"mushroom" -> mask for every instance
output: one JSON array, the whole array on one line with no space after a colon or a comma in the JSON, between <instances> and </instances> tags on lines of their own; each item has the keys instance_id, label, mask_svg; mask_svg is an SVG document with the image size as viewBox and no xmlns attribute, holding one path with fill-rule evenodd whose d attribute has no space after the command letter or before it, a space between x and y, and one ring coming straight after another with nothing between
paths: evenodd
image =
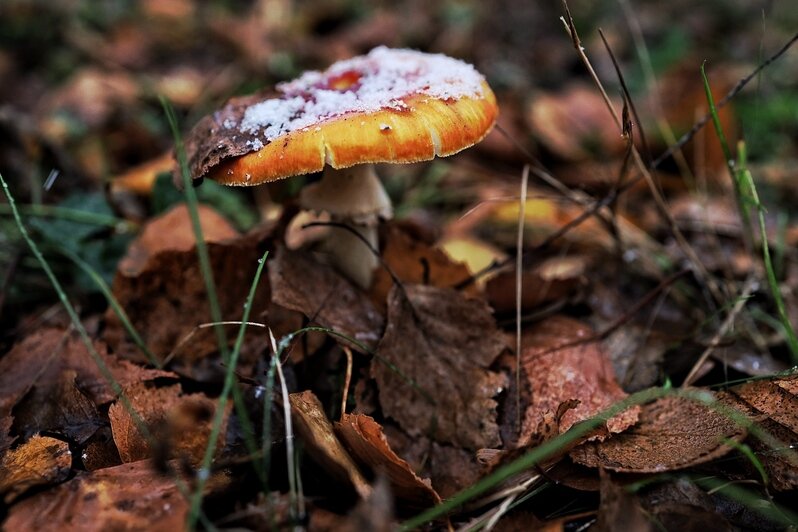
<instances>
[{"instance_id":1,"label":"mushroom","mask_svg":"<svg viewBox=\"0 0 798 532\"><path fill-rule=\"evenodd\" d=\"M490 131L498 113L495 97L483 76L468 64L444 55L379 47L367 54L334 63L324 72L313 71L278 86L279 97L260 99L251 97L229 102L222 110L202 120L187 138L190 167L195 178L207 177L227 185L256 185L296 175L324 171L320 180L300 191L300 206L311 211L328 213L333 221L348 225L376 249L378 220L392 217L392 205L374 170L373 163L411 163L451 155L477 143ZM368 288L378 258L350 231L333 227L324 245L333 264L358 285Z\"/></svg>"}]
</instances>

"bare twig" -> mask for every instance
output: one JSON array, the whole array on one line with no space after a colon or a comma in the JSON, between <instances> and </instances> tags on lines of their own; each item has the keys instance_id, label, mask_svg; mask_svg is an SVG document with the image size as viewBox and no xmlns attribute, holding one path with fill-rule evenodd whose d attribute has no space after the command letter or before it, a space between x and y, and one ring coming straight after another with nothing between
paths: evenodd
<instances>
[{"instance_id":1,"label":"bare twig","mask_svg":"<svg viewBox=\"0 0 798 532\"><path fill-rule=\"evenodd\" d=\"M523 237L525 222L525 209L529 172L529 165L525 165L522 174L520 186L519 213L517 235L516 266L516 277L515 281L516 297L516 362L515 375L516 397L516 425L521 431L521 387L520 383L521 365L522 298L523 262L523 248L524 242Z\"/></svg>"},{"instance_id":2,"label":"bare twig","mask_svg":"<svg viewBox=\"0 0 798 532\"><path fill-rule=\"evenodd\" d=\"M747 302L756 286L756 282L753 278L749 278L746 282L742 290L730 312L713 337L708 346L694 364L681 386L685 387L690 386L696 379L700 369L734 323L736 318Z\"/></svg>"}]
</instances>

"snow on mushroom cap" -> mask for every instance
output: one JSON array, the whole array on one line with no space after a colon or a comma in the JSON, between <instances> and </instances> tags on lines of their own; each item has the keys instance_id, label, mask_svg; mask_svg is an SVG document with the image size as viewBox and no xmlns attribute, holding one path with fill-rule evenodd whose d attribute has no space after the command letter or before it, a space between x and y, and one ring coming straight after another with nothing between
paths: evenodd
<instances>
[{"instance_id":1,"label":"snow on mushroom cap","mask_svg":"<svg viewBox=\"0 0 798 532\"><path fill-rule=\"evenodd\" d=\"M262 136L267 143L286 133L311 126L327 119L350 113L368 113L386 109L404 110L408 108L403 99L411 95L423 95L442 100L456 100L464 97L483 98L483 78L471 65L441 54L430 54L404 49L377 47L368 54L337 62L324 72L310 71L295 80L278 85L278 89L285 96L259 102L247 108L239 126L241 132ZM233 128L235 123L226 123L224 127Z\"/></svg>"}]
</instances>

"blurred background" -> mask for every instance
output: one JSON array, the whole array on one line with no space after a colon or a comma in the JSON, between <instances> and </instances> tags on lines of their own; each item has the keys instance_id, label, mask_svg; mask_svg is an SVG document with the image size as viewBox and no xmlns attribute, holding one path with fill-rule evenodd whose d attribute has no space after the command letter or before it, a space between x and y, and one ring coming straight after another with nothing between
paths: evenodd
<instances>
[{"instance_id":1,"label":"blurred background","mask_svg":"<svg viewBox=\"0 0 798 532\"><path fill-rule=\"evenodd\" d=\"M232 96L273 89L276 83L383 45L444 53L473 63L487 77L501 104L500 128L475 149L451 159L383 171L401 215L431 218L458 216L475 199L508 192L488 187L505 182L514 191L522 165L532 157L567 185L600 192L616 179L625 146L559 19L565 13L560 2L446 0L442 1L268 0L247 1L135 0L80 1L5 0L0 5L0 170L21 204L78 207L114 219L98 237L75 220L37 218L30 221L40 234L71 246L109 280L132 231L124 231L177 199L165 174L171 167L172 138L159 98L162 94L175 105L183 132ZM655 158L707 110L699 69L703 61L718 99L761 61L786 43L798 27L798 11L791 0L709 0L705 2L636 0L573 0L569 6L583 45L618 112L621 108L619 81L598 32L601 28L622 70L638 112L650 156ZM798 127L798 53L789 52L752 82L720 115L729 138L745 138L756 177L774 185L767 200L792 201ZM666 188L725 186L725 162L714 138L699 134L678 157L663 162L658 177ZM48 286L37 274L30 277L17 249L6 206L0 204L0 274L14 268L17 288L5 290L12 299ZM258 206L250 191L220 192L208 187L205 193L244 230L258 220Z\"/></svg>"}]
</instances>

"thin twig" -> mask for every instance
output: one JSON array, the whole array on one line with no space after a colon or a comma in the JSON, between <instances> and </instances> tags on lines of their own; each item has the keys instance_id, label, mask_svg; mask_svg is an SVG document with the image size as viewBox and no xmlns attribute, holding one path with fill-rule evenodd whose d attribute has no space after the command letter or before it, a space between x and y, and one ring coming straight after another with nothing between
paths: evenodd
<instances>
[{"instance_id":1,"label":"thin twig","mask_svg":"<svg viewBox=\"0 0 798 532\"><path fill-rule=\"evenodd\" d=\"M523 269L523 248L524 242L523 237L525 222L525 208L529 174L529 165L525 165L522 174L520 186L519 211L517 235L516 264L516 276L515 280L516 298L516 362L515 375L516 397L516 425L519 431L521 430L521 348L522 326L522 291Z\"/></svg>"},{"instance_id":2,"label":"thin twig","mask_svg":"<svg viewBox=\"0 0 798 532\"><path fill-rule=\"evenodd\" d=\"M756 286L756 282L753 278L749 278L746 282L737 300L726 318L713 337L708 346L694 364L692 368L683 382L682 387L688 387L696 380L698 373L703 365L733 324L736 318L747 302Z\"/></svg>"},{"instance_id":3,"label":"thin twig","mask_svg":"<svg viewBox=\"0 0 798 532\"><path fill-rule=\"evenodd\" d=\"M353 357L351 349L347 346L341 346L346 356L346 361L347 361L345 374L345 378L342 392L341 413L340 420L343 421L343 418L346 412L346 406L348 398L348 392L351 381L353 362Z\"/></svg>"}]
</instances>

